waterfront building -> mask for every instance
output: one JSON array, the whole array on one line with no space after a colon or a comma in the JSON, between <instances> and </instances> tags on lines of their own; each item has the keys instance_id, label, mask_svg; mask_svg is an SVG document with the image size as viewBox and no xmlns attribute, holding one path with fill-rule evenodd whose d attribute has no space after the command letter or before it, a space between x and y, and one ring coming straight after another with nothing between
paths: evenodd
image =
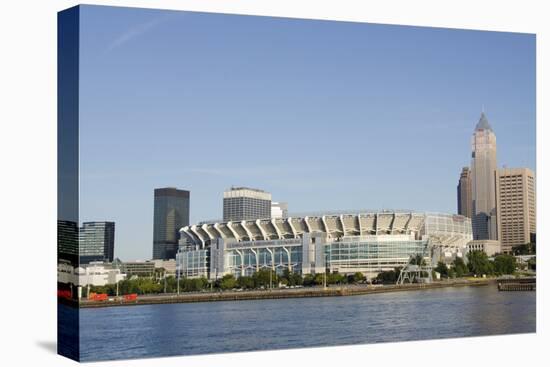
<instances>
[{"instance_id":1,"label":"waterfront building","mask_svg":"<svg viewBox=\"0 0 550 367\"><path fill-rule=\"evenodd\" d=\"M179 228L189 225L190 192L186 190L180 190L176 188L158 188L154 190L154 216L153 239L153 259L167 260L168 259L174 259L178 248L179 234Z\"/></svg>"},{"instance_id":2,"label":"waterfront building","mask_svg":"<svg viewBox=\"0 0 550 367\"><path fill-rule=\"evenodd\" d=\"M472 218L472 188L471 171L469 167L463 167L457 188L457 213L466 217Z\"/></svg>"},{"instance_id":3,"label":"waterfront building","mask_svg":"<svg viewBox=\"0 0 550 367\"><path fill-rule=\"evenodd\" d=\"M148 261L142 261L140 260L123 262L116 258L112 265L120 270L122 273L126 274L129 279L134 276L141 277L152 277L155 272L155 262L147 260Z\"/></svg>"},{"instance_id":4,"label":"waterfront building","mask_svg":"<svg viewBox=\"0 0 550 367\"><path fill-rule=\"evenodd\" d=\"M288 204L285 202L271 202L271 218L287 218L288 216Z\"/></svg>"},{"instance_id":5,"label":"waterfront building","mask_svg":"<svg viewBox=\"0 0 550 367\"><path fill-rule=\"evenodd\" d=\"M58 283L71 284L77 286L85 286L89 285L94 286L103 286L109 284L115 284L120 281L126 279L126 274L121 273L121 270L108 263L104 263L99 261L100 262L91 262L88 264L83 264L77 267L73 267L70 263L64 262L58 263Z\"/></svg>"},{"instance_id":6,"label":"waterfront building","mask_svg":"<svg viewBox=\"0 0 550 367\"><path fill-rule=\"evenodd\" d=\"M244 187L232 187L224 192L223 201L223 219L225 222L232 221L237 221L261 219L266 219L271 217L271 194L265 191L259 189Z\"/></svg>"},{"instance_id":7,"label":"waterfront building","mask_svg":"<svg viewBox=\"0 0 550 367\"><path fill-rule=\"evenodd\" d=\"M421 255L429 262L435 263L442 260L450 261L458 256L463 258L467 251L467 243L472 240L471 219L458 215L430 213L384 211L356 214L336 214L300 217L278 218L213 223L183 227L180 232L187 245L181 247L176 259L178 270L182 275L190 277L204 276L215 280L226 274L232 274L236 276L250 275L261 269L271 269L281 274L285 269L303 274L314 274L329 271L347 274L362 272L372 278L380 272L406 265L412 255Z\"/></svg>"},{"instance_id":8,"label":"waterfront building","mask_svg":"<svg viewBox=\"0 0 550 367\"><path fill-rule=\"evenodd\" d=\"M495 172L497 168L497 153L496 136L490 125L486 116L482 113L473 133L471 141L472 156L471 161L472 201L472 222L474 239L478 240L483 239L497 239L497 221L496 204L495 181Z\"/></svg>"},{"instance_id":9,"label":"waterfront building","mask_svg":"<svg viewBox=\"0 0 550 367\"><path fill-rule=\"evenodd\" d=\"M170 259L168 260L152 260L154 264L155 269L162 269L164 275L169 276L174 276L176 273L176 263L175 259Z\"/></svg>"},{"instance_id":10,"label":"waterfront building","mask_svg":"<svg viewBox=\"0 0 550 367\"><path fill-rule=\"evenodd\" d=\"M536 203L535 180L533 171L527 168L505 168L497 170L496 175L496 180L498 223L498 233L503 252L508 253L512 252L512 247L528 243L535 237L536 229Z\"/></svg>"},{"instance_id":11,"label":"waterfront building","mask_svg":"<svg viewBox=\"0 0 550 367\"><path fill-rule=\"evenodd\" d=\"M468 251L482 251L486 253L490 258L496 254L502 253L502 247L500 241L496 240L474 240L468 243Z\"/></svg>"},{"instance_id":12,"label":"waterfront building","mask_svg":"<svg viewBox=\"0 0 550 367\"><path fill-rule=\"evenodd\" d=\"M94 286L103 286L109 284L115 284L122 280L126 279L126 275L119 269L114 267L110 264L106 264L101 262L91 262L91 263L81 266L75 269L75 275L78 280L77 286L85 286L89 285Z\"/></svg>"},{"instance_id":13,"label":"waterfront building","mask_svg":"<svg viewBox=\"0 0 550 367\"><path fill-rule=\"evenodd\" d=\"M78 284L75 281L74 270L75 268L72 263L68 260L60 259L57 265L58 272L57 273L57 282L65 284Z\"/></svg>"},{"instance_id":14,"label":"waterfront building","mask_svg":"<svg viewBox=\"0 0 550 367\"><path fill-rule=\"evenodd\" d=\"M114 258L115 223L106 221L95 221L93 222L84 222L79 230L79 252L80 264L88 264L91 262L112 262Z\"/></svg>"}]
</instances>

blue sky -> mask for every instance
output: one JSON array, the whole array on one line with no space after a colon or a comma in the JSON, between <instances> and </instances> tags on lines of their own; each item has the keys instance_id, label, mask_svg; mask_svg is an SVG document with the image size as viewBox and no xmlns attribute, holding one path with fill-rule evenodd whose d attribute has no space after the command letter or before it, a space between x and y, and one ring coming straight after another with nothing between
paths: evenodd
<instances>
[{"instance_id":1,"label":"blue sky","mask_svg":"<svg viewBox=\"0 0 550 367\"><path fill-rule=\"evenodd\" d=\"M126 260L152 257L153 188L171 186L191 190L191 222L222 217L222 192L232 185L246 185L271 191L275 201L288 201L290 212L364 208L396 208L449 212L456 212L456 185L462 167L470 164L470 138L483 106L497 137L499 166L535 168L535 35L399 26L106 7L84 6L81 13L80 146L80 220L114 220L116 224L115 256Z\"/></svg>"}]
</instances>

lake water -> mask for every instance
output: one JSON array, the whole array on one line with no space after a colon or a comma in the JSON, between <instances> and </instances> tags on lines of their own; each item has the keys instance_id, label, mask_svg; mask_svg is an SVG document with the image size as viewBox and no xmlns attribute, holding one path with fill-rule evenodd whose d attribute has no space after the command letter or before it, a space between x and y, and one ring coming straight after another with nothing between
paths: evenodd
<instances>
[{"instance_id":1,"label":"lake water","mask_svg":"<svg viewBox=\"0 0 550 367\"><path fill-rule=\"evenodd\" d=\"M80 352L82 361L87 361L229 352L401 341L536 332L536 292L498 292L495 285L486 287L466 287L365 295L361 296L308 298L132 306L80 310ZM61 305L61 316L71 310Z\"/></svg>"}]
</instances>

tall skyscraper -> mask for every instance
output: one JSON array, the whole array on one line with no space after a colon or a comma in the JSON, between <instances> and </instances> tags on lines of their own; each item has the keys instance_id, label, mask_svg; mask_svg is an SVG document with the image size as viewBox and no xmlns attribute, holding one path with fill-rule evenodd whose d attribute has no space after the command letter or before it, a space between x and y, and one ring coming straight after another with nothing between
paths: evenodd
<instances>
[{"instance_id":1,"label":"tall skyscraper","mask_svg":"<svg viewBox=\"0 0 550 367\"><path fill-rule=\"evenodd\" d=\"M536 202L535 181L534 172L527 168L503 168L496 171L497 206L498 220L498 234L502 247L503 252L511 252L513 246L529 243L536 233Z\"/></svg>"},{"instance_id":2,"label":"tall skyscraper","mask_svg":"<svg viewBox=\"0 0 550 367\"><path fill-rule=\"evenodd\" d=\"M224 192L223 203L223 221L237 221L270 218L271 216L271 194L265 191L257 189L244 187L231 187L230 189Z\"/></svg>"},{"instance_id":3,"label":"tall skyscraper","mask_svg":"<svg viewBox=\"0 0 550 367\"><path fill-rule=\"evenodd\" d=\"M174 259L178 250L179 230L183 227L189 225L190 192L185 190L181 190L174 188L159 188L154 190L154 210L153 259L162 259L160 260Z\"/></svg>"},{"instance_id":4,"label":"tall skyscraper","mask_svg":"<svg viewBox=\"0 0 550 367\"><path fill-rule=\"evenodd\" d=\"M471 218L472 216L472 187L471 172L469 167L463 167L457 188L457 213L464 216Z\"/></svg>"},{"instance_id":5,"label":"tall skyscraper","mask_svg":"<svg viewBox=\"0 0 550 367\"><path fill-rule=\"evenodd\" d=\"M88 264L93 261L113 262L114 256L114 248L115 226L115 222L101 222L95 221L93 222L84 222L79 230L79 250L80 264Z\"/></svg>"},{"instance_id":6,"label":"tall skyscraper","mask_svg":"<svg viewBox=\"0 0 550 367\"><path fill-rule=\"evenodd\" d=\"M497 231L495 181L495 173L497 166L496 147L496 137L484 113L482 113L471 140L472 155L471 164L472 196L472 220L474 240L490 239L497 240Z\"/></svg>"},{"instance_id":7,"label":"tall skyscraper","mask_svg":"<svg viewBox=\"0 0 550 367\"><path fill-rule=\"evenodd\" d=\"M271 205L271 218L287 218L288 216L288 204L285 202L272 202Z\"/></svg>"}]
</instances>

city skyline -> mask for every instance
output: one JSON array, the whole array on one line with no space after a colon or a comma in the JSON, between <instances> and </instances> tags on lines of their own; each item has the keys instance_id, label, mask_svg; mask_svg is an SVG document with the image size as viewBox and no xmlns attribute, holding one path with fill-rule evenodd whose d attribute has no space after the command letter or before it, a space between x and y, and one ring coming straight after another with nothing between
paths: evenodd
<instances>
[{"instance_id":1,"label":"city skyline","mask_svg":"<svg viewBox=\"0 0 550 367\"><path fill-rule=\"evenodd\" d=\"M362 208L404 208L422 211L456 212L456 171L469 163L469 141L483 105L499 140L499 166L528 167L535 171L535 39L534 35L323 21L94 7L83 7L81 87L81 220L111 220L117 222L115 258L149 259L153 234L153 188L171 186L191 191L190 223L222 217L222 191L235 184L261 188L273 194L273 200L289 202L293 212ZM111 79L109 91L102 88Z\"/></svg>"}]
</instances>

